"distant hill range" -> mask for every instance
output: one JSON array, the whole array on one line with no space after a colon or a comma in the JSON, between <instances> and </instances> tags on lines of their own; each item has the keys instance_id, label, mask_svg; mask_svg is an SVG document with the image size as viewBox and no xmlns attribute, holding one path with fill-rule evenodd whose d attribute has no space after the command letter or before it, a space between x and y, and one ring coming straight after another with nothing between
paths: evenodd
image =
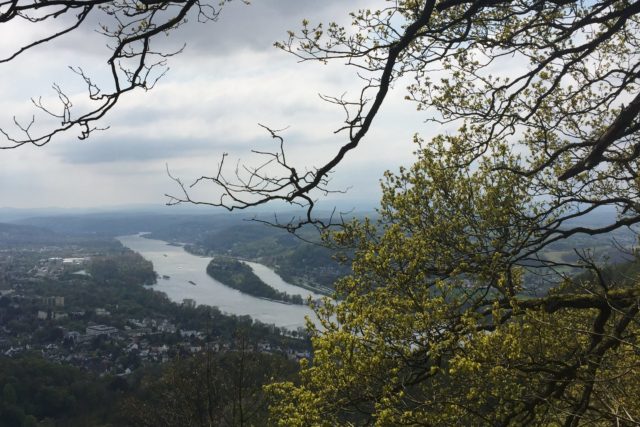
<instances>
[{"instance_id":1,"label":"distant hill range","mask_svg":"<svg viewBox=\"0 0 640 427\"><path fill-rule=\"evenodd\" d=\"M189 251L207 255L221 255L256 260L272 267L287 281L304 286L321 287L331 287L336 279L350 272L349 265L341 265L334 261L333 254L329 249L308 243L281 229L265 225L251 220L255 216L244 212L237 214L221 213L201 214L192 212L186 213L169 209L172 213L141 211L70 213L16 218L9 224L0 224L0 245L5 246L20 244L45 244L76 239L82 241L111 238L116 236L144 232L150 233L148 237L172 242L185 243ZM629 257L622 248L629 248L637 243L637 236L630 229L622 228L609 234L596 236L577 234L570 239L552 244L541 253L540 257L560 263L573 263L579 258L574 249L590 249L595 258L609 264L628 261ZM570 224L593 227L609 223L615 215L614 211L603 209ZM319 236L316 230L303 231L302 236L307 240L318 240ZM282 212L279 218L293 218L295 214ZM261 218L273 219L273 215L265 216Z\"/></svg>"},{"instance_id":2,"label":"distant hill range","mask_svg":"<svg viewBox=\"0 0 640 427\"><path fill-rule=\"evenodd\" d=\"M63 237L48 229L34 226L0 223L0 246L6 246L18 244L29 244L50 243L60 241Z\"/></svg>"}]
</instances>

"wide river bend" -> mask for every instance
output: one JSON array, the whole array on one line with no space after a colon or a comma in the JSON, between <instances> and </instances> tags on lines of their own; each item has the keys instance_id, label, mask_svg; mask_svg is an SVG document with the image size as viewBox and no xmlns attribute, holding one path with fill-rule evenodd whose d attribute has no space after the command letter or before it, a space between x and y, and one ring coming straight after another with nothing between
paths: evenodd
<instances>
[{"instance_id":1,"label":"wide river bend","mask_svg":"<svg viewBox=\"0 0 640 427\"><path fill-rule=\"evenodd\" d=\"M152 262L155 270L159 274L158 283L151 288L165 293L171 301L180 303L185 299L193 299L198 303L217 307L224 313L239 315L248 315L262 322L290 329L295 329L304 325L305 315L315 319L315 315L309 307L300 305L291 305L257 298L228 287L215 280L206 273L206 268L211 258L194 255L185 251L183 247L171 245L164 241L145 238L139 234L123 236L117 238L123 245L139 253L146 259ZM248 262L255 274L272 287L290 294L299 294L305 299L310 295L313 299L321 296L305 289L287 283L271 269L261 264ZM170 277L165 280L163 276Z\"/></svg>"}]
</instances>

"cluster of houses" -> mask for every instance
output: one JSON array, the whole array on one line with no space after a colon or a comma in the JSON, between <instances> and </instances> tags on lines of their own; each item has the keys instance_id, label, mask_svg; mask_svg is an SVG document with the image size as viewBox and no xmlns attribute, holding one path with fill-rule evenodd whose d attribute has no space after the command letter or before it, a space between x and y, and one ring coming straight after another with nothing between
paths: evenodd
<instances>
[{"instance_id":1,"label":"cluster of houses","mask_svg":"<svg viewBox=\"0 0 640 427\"><path fill-rule=\"evenodd\" d=\"M36 312L36 318L39 320L60 320L70 318L82 318L87 314L86 310L64 311L63 310L65 303L63 296L52 296L48 297L44 297L40 299L41 304L46 306ZM92 310L96 316L103 317L111 316L111 312L101 307Z\"/></svg>"},{"instance_id":2,"label":"cluster of houses","mask_svg":"<svg viewBox=\"0 0 640 427\"><path fill-rule=\"evenodd\" d=\"M177 356L183 356L200 353L205 351L220 352L235 351L229 342L218 339L206 340L203 333L196 331L179 331L180 340L169 342L163 342L153 338L154 333L147 335L136 329L122 330L112 326L101 324L87 325L83 334L77 331L65 331L63 340L38 345L31 343L11 346L2 350L2 354L7 357L18 357L25 353L37 353L48 360L57 363L66 364L89 370L101 375L127 376L141 366L166 363ZM262 341L250 346L246 350L264 353L275 353L284 355L292 360L309 359L311 354L307 351L298 351L273 346L268 342Z\"/></svg>"},{"instance_id":3,"label":"cluster of houses","mask_svg":"<svg viewBox=\"0 0 640 427\"><path fill-rule=\"evenodd\" d=\"M230 344L219 339L208 340L203 331L178 329L176 325L165 319L145 319L128 319L124 328L120 329L110 325L89 323L83 332L68 330L63 331L63 337L60 341L38 345L31 344L12 346L2 351L5 356L14 357L28 351L38 351L48 360L60 363L70 364L94 371L101 374L128 375L140 365L155 363L165 363L177 355L196 354L204 351L223 352L234 350ZM248 350L266 353L281 353L292 359L310 358L310 353L275 347L264 340L253 346L249 346ZM171 336L169 340L163 341L162 336ZM109 344L101 347L100 342Z\"/></svg>"},{"instance_id":4,"label":"cluster of houses","mask_svg":"<svg viewBox=\"0 0 640 427\"><path fill-rule=\"evenodd\" d=\"M165 318L122 319L114 316L105 308L96 307L79 309L73 302L71 296L67 302L64 296L56 295L38 296L36 292L30 292L30 284L57 277L64 273L77 272L90 261L91 257L78 257L72 258L51 257L40 259L35 266L30 262L19 271L11 266L12 277L7 276L5 282L12 283L12 289L1 289L0 294L4 301L0 313L0 354L11 358L26 353L39 353L50 361L77 366L102 374L127 375L141 365L166 362L178 355L193 354L205 351L224 352L233 350L232 344L221 339L213 339L201 330L183 329ZM282 353L292 359L309 358L309 354L273 346L264 340L248 350L269 353ZM196 302L192 299L185 299L182 306L196 308ZM12 330L11 324L25 327Z\"/></svg>"},{"instance_id":5,"label":"cluster of houses","mask_svg":"<svg viewBox=\"0 0 640 427\"><path fill-rule=\"evenodd\" d=\"M32 276L42 278L56 278L66 271L73 267L74 270L77 270L77 267L86 265L90 261L91 257L72 257L68 258L58 257L52 257L41 259L38 262L29 272Z\"/></svg>"}]
</instances>

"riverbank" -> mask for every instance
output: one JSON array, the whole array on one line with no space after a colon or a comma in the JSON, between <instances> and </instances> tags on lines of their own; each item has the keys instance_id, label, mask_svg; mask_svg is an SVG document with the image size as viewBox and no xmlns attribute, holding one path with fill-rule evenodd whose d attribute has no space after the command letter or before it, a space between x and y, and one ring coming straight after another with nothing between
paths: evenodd
<instances>
[{"instance_id":1,"label":"riverbank","mask_svg":"<svg viewBox=\"0 0 640 427\"><path fill-rule=\"evenodd\" d=\"M200 246L193 244L184 244L183 248L187 252L193 255L203 257L215 257L224 256L232 258L250 266L255 270L255 265L264 265L279 275L281 279L284 279L283 283L291 284L296 288L302 288L297 291L285 291L294 295L300 293L305 301L309 295L314 299L318 299L324 296L328 296L333 293L333 289L322 286L315 286L310 282L298 277L291 276L282 270L279 265L272 263L269 259L257 258L248 258L240 256L230 256L208 251ZM308 292L301 292L303 290Z\"/></svg>"},{"instance_id":2,"label":"riverbank","mask_svg":"<svg viewBox=\"0 0 640 427\"><path fill-rule=\"evenodd\" d=\"M268 285L257 276L249 265L235 259L226 257L216 257L207 264L207 274L219 282L225 285L242 292L256 297L293 304L305 304L300 294L293 295L279 291Z\"/></svg>"},{"instance_id":3,"label":"riverbank","mask_svg":"<svg viewBox=\"0 0 640 427\"><path fill-rule=\"evenodd\" d=\"M165 241L137 235L119 236L118 240L125 246L139 253L153 263L154 269L161 277L165 275L170 278L158 280L152 289L164 293L173 301L180 303L186 299L193 300L197 304L216 306L224 313L240 316L247 315L263 323L272 324L292 330L305 326L305 317L316 319L315 313L306 305L285 304L252 296L231 288L217 281L206 273L206 267L212 257L195 256L185 251L183 247L171 246ZM256 274L266 283L275 288L292 294L293 285L286 284L271 270L264 266L257 266L258 270ZM308 291L301 291L304 300ZM189 284L189 279L198 285Z\"/></svg>"}]
</instances>

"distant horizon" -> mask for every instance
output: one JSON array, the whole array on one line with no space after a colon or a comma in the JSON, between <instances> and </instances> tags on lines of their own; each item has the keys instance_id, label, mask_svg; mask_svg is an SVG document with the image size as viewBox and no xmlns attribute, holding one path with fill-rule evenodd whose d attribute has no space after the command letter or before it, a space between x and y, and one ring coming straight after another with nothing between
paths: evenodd
<instances>
[{"instance_id":1,"label":"distant horizon","mask_svg":"<svg viewBox=\"0 0 640 427\"><path fill-rule=\"evenodd\" d=\"M290 214L294 212L302 212L302 210L293 206L274 204L272 208L267 206L230 211L220 207L200 205L176 205L170 206L161 204L140 203L136 204L126 204L80 207L51 206L45 207L26 207L0 206L0 222L13 221L30 217L53 216L91 215L110 214L142 214L165 215L234 215L240 217L245 216L249 217L257 215ZM353 213L367 213L374 212L380 201L361 199L348 203L344 201L334 201L324 200L313 210L320 216L331 213L334 208L346 214Z\"/></svg>"},{"instance_id":2,"label":"distant horizon","mask_svg":"<svg viewBox=\"0 0 640 427\"><path fill-rule=\"evenodd\" d=\"M10 206L0 206L0 211L77 211L75 212L89 211L93 212L100 211L108 212L113 211L169 210L194 211L198 210L203 211L208 210L220 213L259 212L276 212L298 210L302 210L294 206L281 204L278 208L274 205L273 209L268 208L269 205L242 209L236 209L229 211L222 207L198 204L187 204L173 205L146 203L140 203L138 204L121 204L105 205L83 206L54 206L32 207ZM334 207L328 207L332 205L337 208L346 208L350 203L342 201L323 200L313 209L319 212L331 211ZM351 207L358 210L365 209L376 209L379 205L379 200L373 200L359 199L351 203Z\"/></svg>"}]
</instances>

